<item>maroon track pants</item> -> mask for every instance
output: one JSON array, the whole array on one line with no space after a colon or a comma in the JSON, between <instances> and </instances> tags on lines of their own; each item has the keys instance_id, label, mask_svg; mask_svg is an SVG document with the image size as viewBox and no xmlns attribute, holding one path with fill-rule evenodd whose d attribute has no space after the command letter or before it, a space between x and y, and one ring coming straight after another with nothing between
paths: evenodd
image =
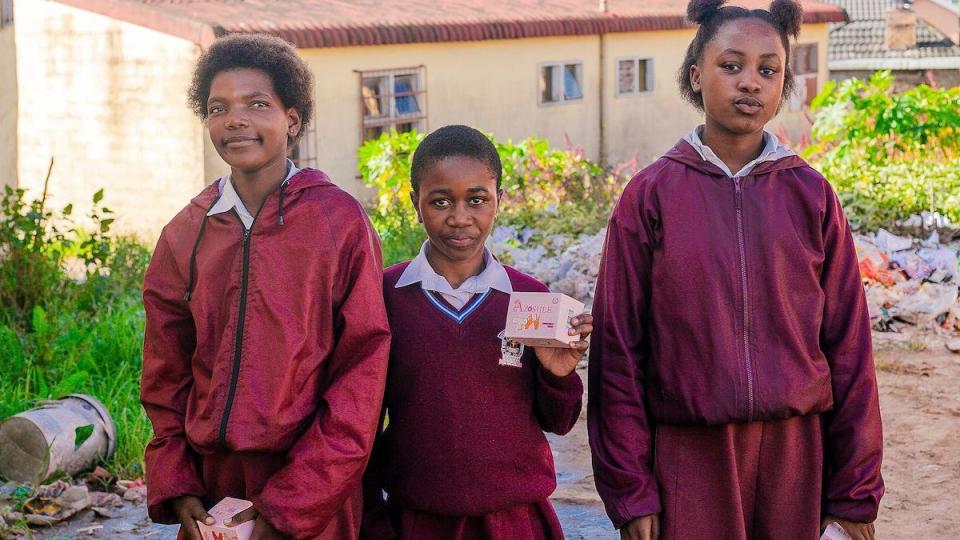
<instances>
[{"instance_id":1,"label":"maroon track pants","mask_svg":"<svg viewBox=\"0 0 960 540\"><path fill-rule=\"evenodd\" d=\"M729 540L816 540L819 536L823 465L822 427L819 414L783 420L701 427L657 426L655 437L655 473L660 485L663 508L661 519L661 539L666 540L710 540L722 538Z\"/></svg>"}]
</instances>

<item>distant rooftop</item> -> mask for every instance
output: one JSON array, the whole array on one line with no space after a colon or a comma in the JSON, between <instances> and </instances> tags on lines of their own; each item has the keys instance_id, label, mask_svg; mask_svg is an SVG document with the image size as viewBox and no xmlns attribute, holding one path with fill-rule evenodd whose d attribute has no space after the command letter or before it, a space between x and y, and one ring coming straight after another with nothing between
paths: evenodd
<instances>
[{"instance_id":1,"label":"distant rooftop","mask_svg":"<svg viewBox=\"0 0 960 540\"><path fill-rule=\"evenodd\" d=\"M885 16L887 9L903 4L902 0L823 0L846 10L849 17L849 23L831 25L828 61L830 70L884 69L945 69L960 68L960 48L949 37L922 18L917 21L917 46L911 49L899 50L887 50L884 45L884 36L886 25Z\"/></svg>"},{"instance_id":2,"label":"distant rooftop","mask_svg":"<svg viewBox=\"0 0 960 540\"><path fill-rule=\"evenodd\" d=\"M686 0L607 0L608 12L600 13L598 0L276 0L268 2L257 0L57 0L62 3L170 34L206 46L218 35L234 32L261 32L277 35L302 48L309 48L502 39L681 29L692 26L685 20ZM805 23L840 22L846 20L842 10L822 2L802 0ZM733 4L751 7L767 7L770 0L733 0Z\"/></svg>"}]
</instances>

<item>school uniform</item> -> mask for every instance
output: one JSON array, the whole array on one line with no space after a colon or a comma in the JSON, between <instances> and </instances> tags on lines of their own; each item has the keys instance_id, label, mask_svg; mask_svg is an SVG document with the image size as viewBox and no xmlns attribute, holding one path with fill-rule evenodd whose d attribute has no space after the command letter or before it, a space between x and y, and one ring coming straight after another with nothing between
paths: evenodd
<instances>
[{"instance_id":1,"label":"school uniform","mask_svg":"<svg viewBox=\"0 0 960 540\"><path fill-rule=\"evenodd\" d=\"M146 274L144 288L146 318L141 399L156 434L145 450L148 514L157 523L177 523L170 501L185 494L201 498L208 508L225 496L249 499L274 527L293 538L356 539L362 510L361 477L376 433L389 349L389 329L383 307L381 261L377 237L359 204L315 169L298 170L288 163L288 176L254 216L244 207L228 177L209 185L164 228Z\"/></svg>"},{"instance_id":2,"label":"school uniform","mask_svg":"<svg viewBox=\"0 0 960 540\"><path fill-rule=\"evenodd\" d=\"M536 280L501 264L487 252L484 271L455 290L433 271L425 257L426 245L417 258L384 271L384 293L393 337L385 402L386 428L379 436L366 480L366 503L363 538L456 539L532 539L563 538L559 523L548 498L556 486L552 454L543 432L568 433L580 414L583 386L577 373L558 378L542 368L531 349L502 339L511 291L547 292L547 288Z\"/></svg>"},{"instance_id":3,"label":"school uniform","mask_svg":"<svg viewBox=\"0 0 960 540\"><path fill-rule=\"evenodd\" d=\"M700 140L696 130L630 181L610 220L594 302L594 331L591 349L588 424L597 488L616 527L637 517L662 512L663 539L752 538L777 539L817 538L821 513L862 522L874 521L884 488L881 476L882 437L869 320L852 237L837 196L822 176L766 132L764 152L740 171L732 172Z\"/></svg>"}]
</instances>

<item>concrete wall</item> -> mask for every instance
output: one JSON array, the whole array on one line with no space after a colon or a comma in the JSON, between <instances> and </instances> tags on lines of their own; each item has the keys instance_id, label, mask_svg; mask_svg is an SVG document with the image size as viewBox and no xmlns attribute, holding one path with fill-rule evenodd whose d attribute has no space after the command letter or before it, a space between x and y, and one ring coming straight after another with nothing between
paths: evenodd
<instances>
[{"instance_id":1,"label":"concrete wall","mask_svg":"<svg viewBox=\"0 0 960 540\"><path fill-rule=\"evenodd\" d=\"M51 156L56 157L50 184L51 204L59 207L73 201L77 215L86 215L92 194L101 187L105 187L105 204L116 211L116 229L138 233L151 242L164 224L200 190L204 179L203 128L185 104L185 93L199 48L188 41L46 0L17 0L15 17L20 91L19 122L19 184L38 194Z\"/></svg>"},{"instance_id":2,"label":"concrete wall","mask_svg":"<svg viewBox=\"0 0 960 540\"><path fill-rule=\"evenodd\" d=\"M365 193L357 181L356 153L360 143L360 81L356 71L426 66L427 128L431 130L448 124L463 123L491 132L499 138L522 139L534 134L548 138L554 145L564 145L566 137L575 145L582 145L587 156L595 159L598 154L598 38L594 36L515 40L302 50L302 54L316 75L316 119L320 164L334 180L356 194ZM539 63L552 61L582 61L584 99L558 104L538 105Z\"/></svg>"},{"instance_id":3,"label":"concrete wall","mask_svg":"<svg viewBox=\"0 0 960 540\"><path fill-rule=\"evenodd\" d=\"M17 104L18 95L16 65L15 27L8 26L0 29L0 185L6 184L17 187Z\"/></svg>"}]
</instances>

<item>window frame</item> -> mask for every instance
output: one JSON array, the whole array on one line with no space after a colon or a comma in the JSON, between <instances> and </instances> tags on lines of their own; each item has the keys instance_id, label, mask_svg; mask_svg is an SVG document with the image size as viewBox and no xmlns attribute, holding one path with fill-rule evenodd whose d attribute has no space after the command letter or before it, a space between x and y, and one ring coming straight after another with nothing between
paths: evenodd
<instances>
[{"instance_id":1,"label":"window frame","mask_svg":"<svg viewBox=\"0 0 960 540\"><path fill-rule=\"evenodd\" d=\"M13 0L0 0L0 28L3 28L14 25L14 9Z\"/></svg>"},{"instance_id":2,"label":"window frame","mask_svg":"<svg viewBox=\"0 0 960 540\"><path fill-rule=\"evenodd\" d=\"M615 86L614 84L615 97L619 98L624 97L630 97L647 95L654 93L654 84L655 80L654 67L654 57L650 56L636 55L616 58L614 64ZM647 62L647 69L645 72L645 81L647 88L646 90L639 90L639 84L636 89L629 92L620 92L620 64L624 61L633 61L636 71L638 71L640 61Z\"/></svg>"},{"instance_id":3,"label":"window frame","mask_svg":"<svg viewBox=\"0 0 960 540\"><path fill-rule=\"evenodd\" d=\"M584 83L584 62L581 60L564 60L560 61L550 61L538 63L535 82L538 105L546 107L558 106L571 103L584 102L586 98L586 93ZM558 68L556 72L560 75L553 78L553 88L560 88L559 95L559 99L550 101L544 101L541 86L541 74L546 67L553 67ZM571 65L576 66L576 75L580 90L580 97L568 99L565 96L565 91L563 77L564 69ZM559 78L559 87L557 84Z\"/></svg>"},{"instance_id":4,"label":"window frame","mask_svg":"<svg viewBox=\"0 0 960 540\"><path fill-rule=\"evenodd\" d=\"M291 151L290 158L298 168L309 168L319 169L319 140L316 122L314 118L301 135L300 139Z\"/></svg>"},{"instance_id":5,"label":"window frame","mask_svg":"<svg viewBox=\"0 0 960 540\"><path fill-rule=\"evenodd\" d=\"M398 124L412 123L418 132L424 133L428 131L427 87L426 82L427 74L425 65L407 67L364 70L354 70L358 77L359 133L360 144L366 143L365 131L369 128L395 129ZM408 92L397 93L393 91L386 93L376 94L382 103L389 103L389 111L380 117L368 117L364 103L365 98L363 94L364 83L366 79L379 78L387 78L387 88L395 88L395 77L413 75L417 87ZM396 110L396 97L411 96L415 99L418 109L418 113L398 114Z\"/></svg>"},{"instance_id":6,"label":"window frame","mask_svg":"<svg viewBox=\"0 0 960 540\"><path fill-rule=\"evenodd\" d=\"M797 93L798 89L803 88L805 93L808 87L807 81L813 79L815 88L819 88L820 66L820 43L815 42L796 43L791 46L791 68L794 78L794 89L792 95L789 97L788 110L792 112L798 112L809 106L816 95L816 91L811 95L805 95L801 102ZM814 62L813 71L807 71L801 74L797 70L797 52L802 48L812 49ZM805 68L809 66L802 66Z\"/></svg>"}]
</instances>

